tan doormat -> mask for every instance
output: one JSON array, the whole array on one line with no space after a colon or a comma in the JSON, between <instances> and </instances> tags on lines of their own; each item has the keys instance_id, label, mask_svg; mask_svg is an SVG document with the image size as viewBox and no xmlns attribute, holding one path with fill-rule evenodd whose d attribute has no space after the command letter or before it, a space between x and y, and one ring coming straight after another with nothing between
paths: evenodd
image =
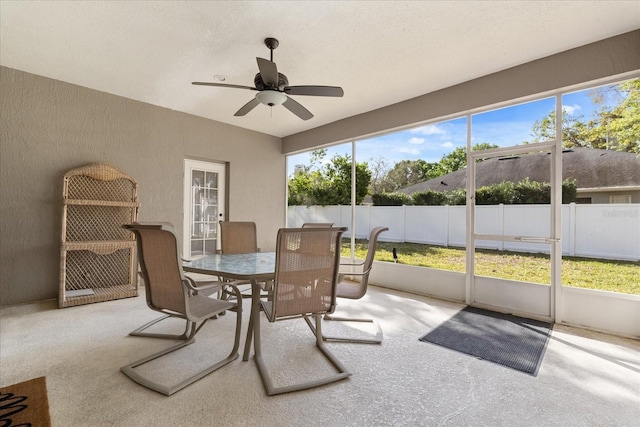
<instances>
[{"instance_id":1,"label":"tan doormat","mask_svg":"<svg viewBox=\"0 0 640 427\"><path fill-rule=\"evenodd\" d=\"M16 426L50 427L51 424L45 376L0 388L0 425L9 427Z\"/></svg>"}]
</instances>

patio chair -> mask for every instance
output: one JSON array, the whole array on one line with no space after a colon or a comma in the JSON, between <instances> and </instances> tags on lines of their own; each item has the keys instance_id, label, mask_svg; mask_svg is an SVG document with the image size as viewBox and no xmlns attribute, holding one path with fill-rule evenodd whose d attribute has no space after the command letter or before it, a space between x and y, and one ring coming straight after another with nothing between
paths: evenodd
<instances>
[{"instance_id":1,"label":"patio chair","mask_svg":"<svg viewBox=\"0 0 640 427\"><path fill-rule=\"evenodd\" d=\"M194 280L183 274L176 236L171 226L158 224L136 224L122 226L136 234L138 258L144 280L147 305L150 309L163 313L163 316L148 323L129 334L133 336L150 337L178 340L182 342L122 367L121 371L134 381L143 386L166 395L171 395L234 360L238 357L242 310L242 299L238 298L236 303L207 297L201 294L201 290L221 285L217 282L206 286L198 286ZM235 341L229 355L188 378L170 386L163 385L144 376L134 369L139 366L193 343L196 334L208 320L225 311L235 308L237 312L235 331ZM146 329L168 317L183 319L187 323L184 332L180 335L144 332ZM232 284L224 284L225 288L229 285L239 298L239 291Z\"/></svg>"},{"instance_id":2,"label":"patio chair","mask_svg":"<svg viewBox=\"0 0 640 427\"><path fill-rule=\"evenodd\" d=\"M209 275L196 273L192 273L188 276L195 281L199 290L200 295L210 296L215 294L219 298L221 297L223 289L221 281ZM170 231L177 236L176 228L169 222L152 222L154 223L146 222L145 226L160 225L165 229ZM193 260L182 255L180 259L183 262L188 262ZM140 276L144 279L143 275L139 272Z\"/></svg>"},{"instance_id":3,"label":"patio chair","mask_svg":"<svg viewBox=\"0 0 640 427\"><path fill-rule=\"evenodd\" d=\"M370 233L367 253L364 261L357 263L342 263L339 265L360 270L355 272L345 272L339 274L336 294L338 298L354 299L360 299L366 294L367 290L369 277L373 264L378 236L383 232L388 231L388 227L375 227ZM375 336L371 338L351 338L323 335L311 322L307 320L309 327L313 330L315 334L321 336L324 341L331 342L341 342L371 344L378 344L382 343L383 337L382 330L377 322L372 319L337 317L328 314L324 316L324 320L330 321L361 322L373 323L377 330ZM345 276L358 276L360 280L357 282L345 280Z\"/></svg>"},{"instance_id":4,"label":"patio chair","mask_svg":"<svg viewBox=\"0 0 640 427\"><path fill-rule=\"evenodd\" d=\"M220 231L221 253L226 254L238 254L258 252L256 224L253 222L229 221L220 221Z\"/></svg>"},{"instance_id":5,"label":"patio chair","mask_svg":"<svg viewBox=\"0 0 640 427\"><path fill-rule=\"evenodd\" d=\"M332 223L303 223L302 226L302 228L329 228L333 227L334 224Z\"/></svg>"},{"instance_id":6,"label":"patio chair","mask_svg":"<svg viewBox=\"0 0 640 427\"><path fill-rule=\"evenodd\" d=\"M220 245L222 254L239 254L260 252L260 250L257 245L257 234L255 222L231 221L220 221ZM225 278L219 278L228 283L232 283L236 286L250 285L251 282ZM242 297L246 298L251 298L251 287L241 288ZM265 290L269 285L261 283L262 290ZM227 298L231 295L224 294L223 298Z\"/></svg>"},{"instance_id":7,"label":"patio chair","mask_svg":"<svg viewBox=\"0 0 640 427\"><path fill-rule=\"evenodd\" d=\"M276 249L275 279L268 300L261 300L261 305L269 322L299 318L313 317L316 322L316 329L321 331L321 316L335 309L335 293L340 251L340 238L346 228L285 228L278 231ZM344 379L351 375L325 346L320 334L316 338L316 346L337 371L337 373L306 382L278 387L274 386L262 355L260 324L259 318L255 321L254 339L255 359L263 384L268 395L273 395L316 387ZM316 247L316 252L300 251L304 243L312 240L326 242L323 248ZM295 335L288 338L295 339Z\"/></svg>"}]
</instances>

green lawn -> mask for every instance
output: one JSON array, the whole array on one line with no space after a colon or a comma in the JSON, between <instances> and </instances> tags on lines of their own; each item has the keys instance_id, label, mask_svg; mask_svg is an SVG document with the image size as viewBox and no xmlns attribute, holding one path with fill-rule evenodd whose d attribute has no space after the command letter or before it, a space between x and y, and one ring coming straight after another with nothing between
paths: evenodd
<instances>
[{"instance_id":1,"label":"green lawn","mask_svg":"<svg viewBox=\"0 0 640 427\"><path fill-rule=\"evenodd\" d=\"M579 287L631 294L640 295L640 262L618 261L571 257L563 257L562 266L562 283L566 286ZM550 284L550 257L545 254L534 254L489 250L478 250L476 254L476 275L547 284ZM393 262L392 248L396 247L399 263L461 272L465 272L465 250L460 248L450 248L420 244L389 242L378 242L375 260ZM356 240L356 258L364 258L367 250L367 241ZM343 240L342 256L349 256L350 244L349 240Z\"/></svg>"}]
</instances>

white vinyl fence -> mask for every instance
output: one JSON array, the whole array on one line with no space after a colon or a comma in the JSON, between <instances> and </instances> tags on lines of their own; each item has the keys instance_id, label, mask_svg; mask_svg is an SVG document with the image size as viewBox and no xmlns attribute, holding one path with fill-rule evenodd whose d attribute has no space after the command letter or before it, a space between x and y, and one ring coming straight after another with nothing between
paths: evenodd
<instances>
[{"instance_id":1,"label":"white vinyl fence","mask_svg":"<svg viewBox=\"0 0 640 427\"><path fill-rule=\"evenodd\" d=\"M563 255L570 256L636 261L640 260L640 204L606 204L578 205L572 203L562 206L562 243ZM356 238L367 238L371 228L382 225L389 227L389 231L379 236L380 241L423 243L434 245L464 247L466 234L466 206L356 206L355 233ZM478 206L476 212L476 233L513 236L550 237L550 205L499 205L494 206ZM351 206L290 206L288 210L287 225L295 228L306 222L328 222L351 228ZM476 247L525 252L549 252L549 244L488 241L478 241ZM351 237L351 230L347 230L345 237Z\"/></svg>"}]
</instances>

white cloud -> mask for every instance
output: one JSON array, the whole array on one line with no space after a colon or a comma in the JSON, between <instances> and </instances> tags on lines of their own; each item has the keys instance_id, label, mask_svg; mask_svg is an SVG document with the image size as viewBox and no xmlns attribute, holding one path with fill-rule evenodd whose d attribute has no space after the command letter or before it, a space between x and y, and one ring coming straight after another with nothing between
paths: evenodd
<instances>
[{"instance_id":1,"label":"white cloud","mask_svg":"<svg viewBox=\"0 0 640 427\"><path fill-rule=\"evenodd\" d=\"M572 104L574 105L563 105L562 108L567 114L571 114L573 115L576 111L581 109L581 106L577 104Z\"/></svg>"},{"instance_id":2,"label":"white cloud","mask_svg":"<svg viewBox=\"0 0 640 427\"><path fill-rule=\"evenodd\" d=\"M426 141L425 140L424 138L413 137L408 140L408 142L411 144L420 145L418 144L422 144Z\"/></svg>"},{"instance_id":3,"label":"white cloud","mask_svg":"<svg viewBox=\"0 0 640 427\"><path fill-rule=\"evenodd\" d=\"M410 130L411 133L419 134L424 135L441 135L446 134L446 130L443 129L437 125L425 125L427 126L423 126L413 129Z\"/></svg>"},{"instance_id":4,"label":"white cloud","mask_svg":"<svg viewBox=\"0 0 640 427\"><path fill-rule=\"evenodd\" d=\"M401 147L396 151L398 152L411 155L416 155L416 156L421 154L421 152L419 149L410 147Z\"/></svg>"},{"instance_id":5,"label":"white cloud","mask_svg":"<svg viewBox=\"0 0 640 427\"><path fill-rule=\"evenodd\" d=\"M439 145L443 148L447 148L448 149L453 148L456 146L450 141L449 141Z\"/></svg>"}]
</instances>

